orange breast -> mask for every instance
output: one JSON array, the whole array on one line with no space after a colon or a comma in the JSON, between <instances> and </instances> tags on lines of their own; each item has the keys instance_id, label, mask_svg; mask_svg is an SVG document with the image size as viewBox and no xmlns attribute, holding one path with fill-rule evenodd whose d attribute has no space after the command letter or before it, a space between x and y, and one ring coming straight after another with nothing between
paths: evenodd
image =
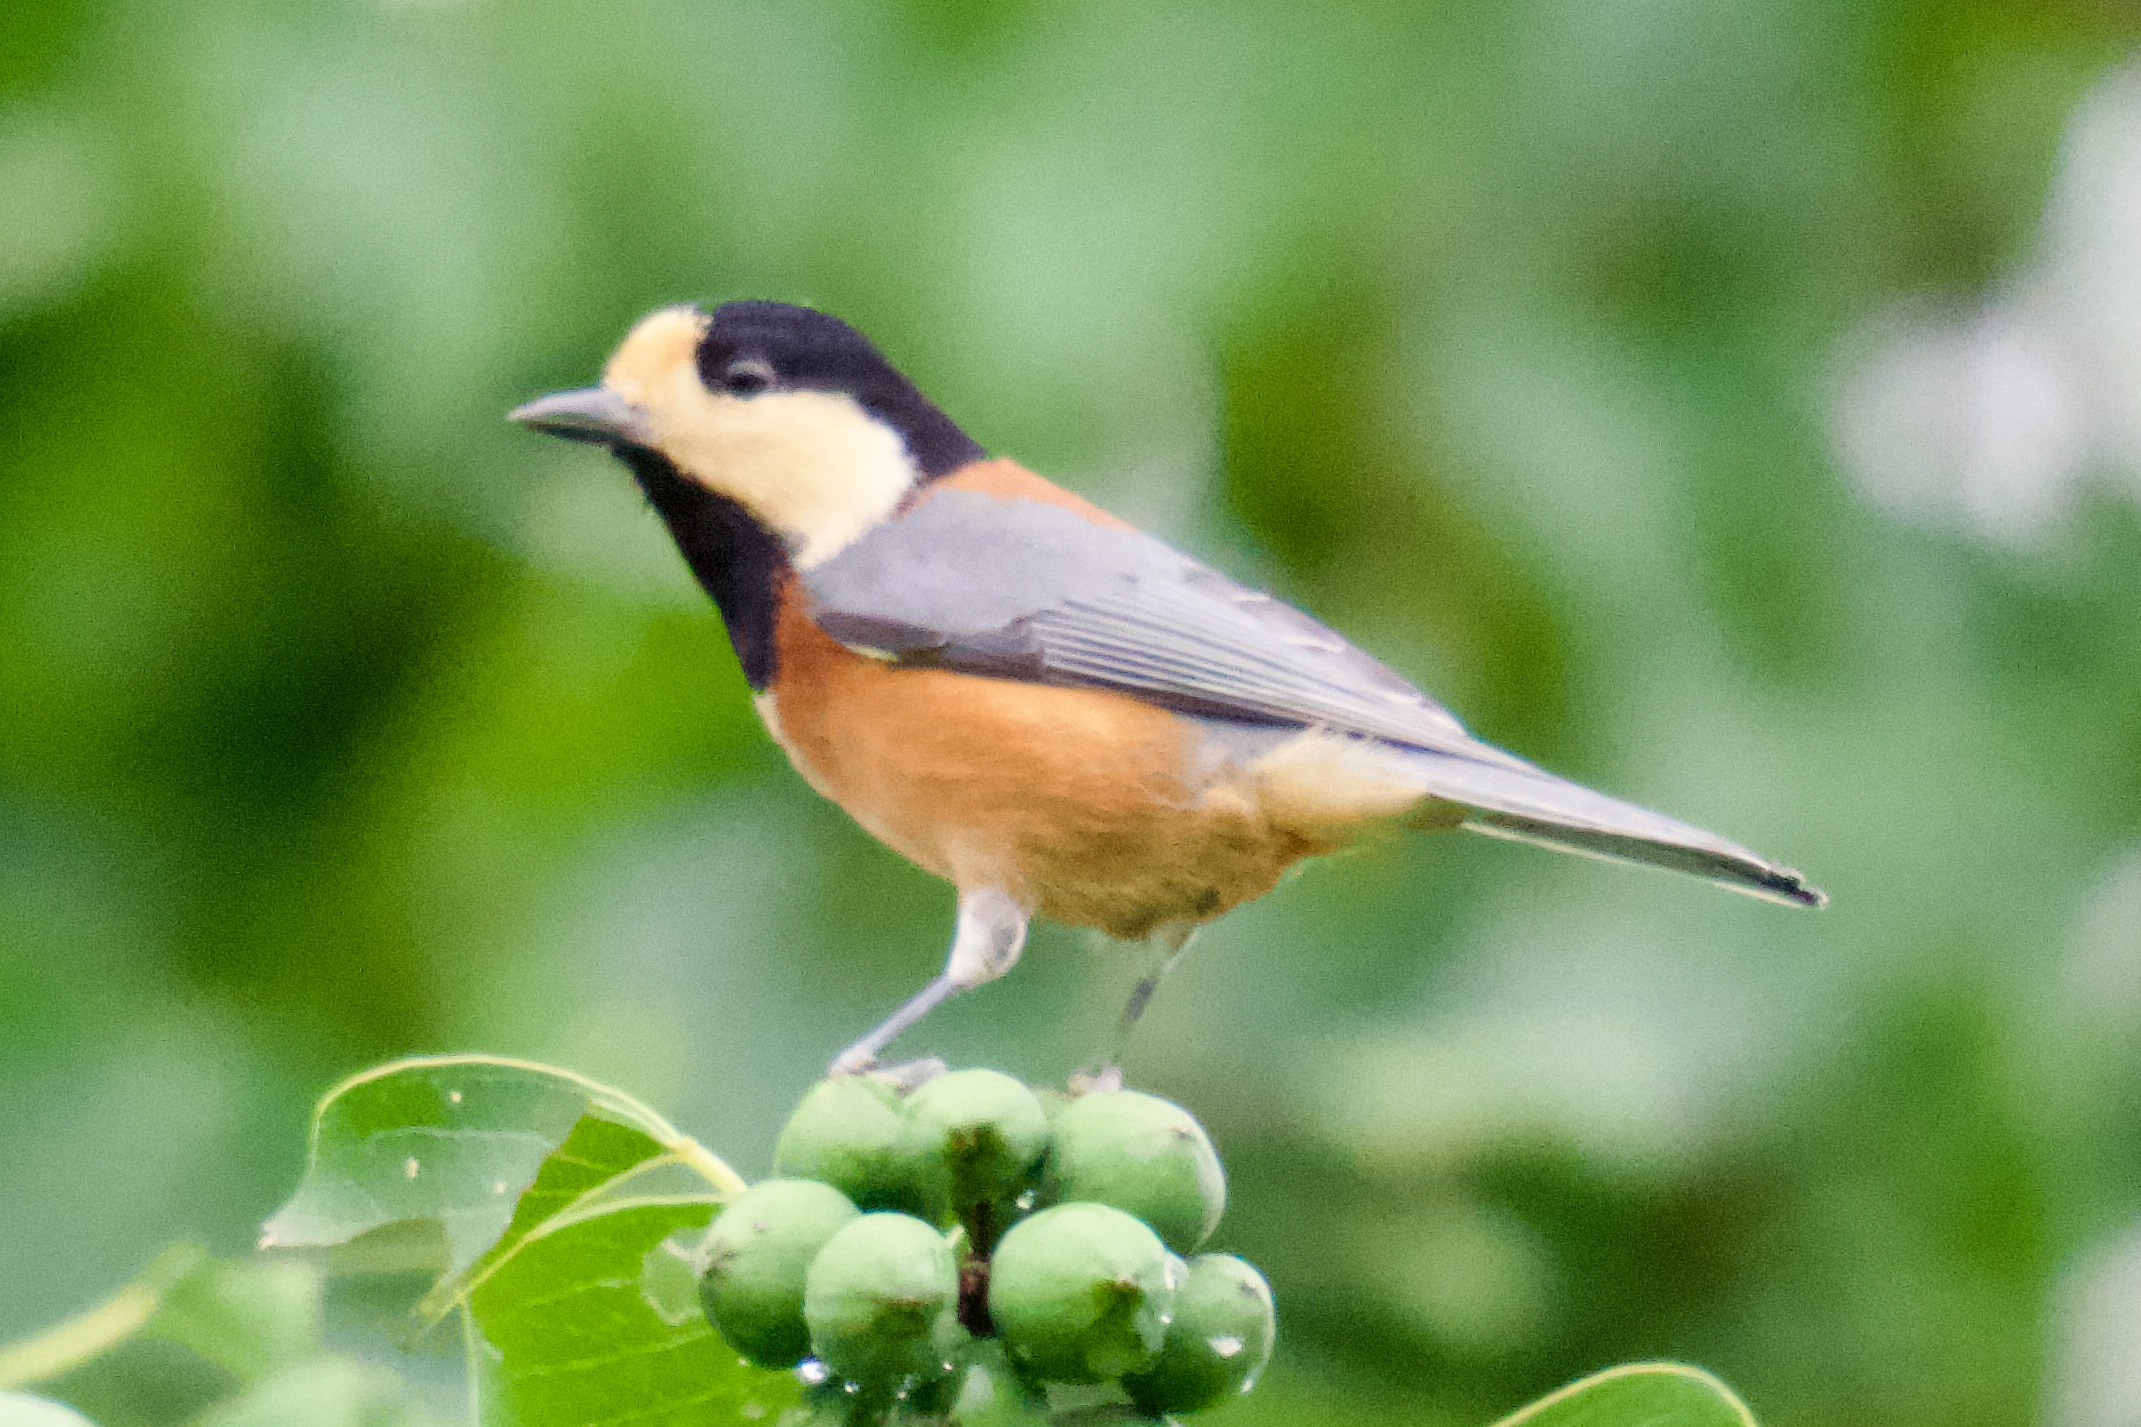
<instances>
[{"instance_id":1,"label":"orange breast","mask_svg":"<svg viewBox=\"0 0 2141 1427\"><path fill-rule=\"evenodd\" d=\"M805 777L877 837L915 862L963 887L995 886L1052 919L1135 938L1171 921L1202 921L1270 888L1290 863L1329 845L1272 825L1235 778L1213 764L1196 723L1125 695L895 665L855 653L833 640L805 616L791 587L783 590L776 630L777 678L760 705L770 727Z\"/></svg>"}]
</instances>

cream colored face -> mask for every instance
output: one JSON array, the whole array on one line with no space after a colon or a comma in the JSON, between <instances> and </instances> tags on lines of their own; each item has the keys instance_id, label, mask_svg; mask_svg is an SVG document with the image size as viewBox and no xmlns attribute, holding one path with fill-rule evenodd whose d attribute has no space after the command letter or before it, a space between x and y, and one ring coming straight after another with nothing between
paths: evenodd
<instances>
[{"instance_id":1,"label":"cream colored face","mask_svg":"<svg viewBox=\"0 0 2141 1427\"><path fill-rule=\"evenodd\" d=\"M745 397L708 389L697 370L696 353L709 319L693 307L662 308L641 320L609 360L601 384L632 406L645 431L644 444L666 457L686 477L739 503L784 541L796 566L807 569L826 560L893 513L920 479L902 436L842 392L776 389Z\"/></svg>"}]
</instances>

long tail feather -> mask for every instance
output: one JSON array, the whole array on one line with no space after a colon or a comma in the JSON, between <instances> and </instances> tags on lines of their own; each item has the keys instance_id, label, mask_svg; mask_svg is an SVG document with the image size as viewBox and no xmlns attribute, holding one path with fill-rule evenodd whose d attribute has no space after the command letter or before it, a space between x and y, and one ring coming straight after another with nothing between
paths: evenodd
<instances>
[{"instance_id":1,"label":"long tail feather","mask_svg":"<svg viewBox=\"0 0 2141 1427\"><path fill-rule=\"evenodd\" d=\"M1410 758L1437 797L1470 809L1463 826L1480 833L1623 862L1655 866L1693 874L1736 891L1797 905L1821 907L1828 898L1797 871L1768 860L1746 848L1698 828L1599 793L1515 760L1505 764L1421 751Z\"/></svg>"}]
</instances>

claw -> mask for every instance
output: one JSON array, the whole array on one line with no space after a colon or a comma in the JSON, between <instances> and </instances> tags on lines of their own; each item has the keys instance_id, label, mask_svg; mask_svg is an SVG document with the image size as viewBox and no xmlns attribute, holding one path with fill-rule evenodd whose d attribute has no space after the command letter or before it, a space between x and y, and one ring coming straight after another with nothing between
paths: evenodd
<instances>
[{"instance_id":1,"label":"claw","mask_svg":"<svg viewBox=\"0 0 2141 1427\"><path fill-rule=\"evenodd\" d=\"M827 1072L828 1079L866 1074L877 1066L877 1057L867 1046L857 1045L847 1049L832 1061Z\"/></svg>"},{"instance_id":2,"label":"claw","mask_svg":"<svg viewBox=\"0 0 2141 1427\"><path fill-rule=\"evenodd\" d=\"M1110 1063L1093 1070L1082 1070L1074 1073L1069 1077L1068 1088L1073 1096L1110 1093L1121 1090L1124 1082L1123 1073L1119 1065Z\"/></svg>"},{"instance_id":3,"label":"claw","mask_svg":"<svg viewBox=\"0 0 2141 1427\"><path fill-rule=\"evenodd\" d=\"M880 1061L864 1047L852 1047L834 1060L828 1070L828 1078L866 1075L888 1084L900 1094L906 1095L948 1070L947 1062L937 1057L926 1057L889 1064Z\"/></svg>"},{"instance_id":4,"label":"claw","mask_svg":"<svg viewBox=\"0 0 2141 1427\"><path fill-rule=\"evenodd\" d=\"M889 1065L878 1065L873 1072L878 1077L889 1080L902 1095L911 1093L922 1085L947 1072L949 1067L946 1061L938 1057L925 1057Z\"/></svg>"}]
</instances>

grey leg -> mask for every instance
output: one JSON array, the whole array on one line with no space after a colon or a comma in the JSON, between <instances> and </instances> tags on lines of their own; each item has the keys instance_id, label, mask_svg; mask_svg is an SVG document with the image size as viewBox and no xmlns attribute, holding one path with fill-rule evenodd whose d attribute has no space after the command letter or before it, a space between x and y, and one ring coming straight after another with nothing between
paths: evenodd
<instances>
[{"instance_id":1,"label":"grey leg","mask_svg":"<svg viewBox=\"0 0 2141 1427\"><path fill-rule=\"evenodd\" d=\"M1104 1091L1121 1088L1120 1062L1131 1034L1149 1004L1162 979L1196 935L1201 923L1172 923L1157 930L1143 945L1144 973L1132 991L1112 1036L1104 1048L1100 1069L1074 1077L1078 1089Z\"/></svg>"},{"instance_id":2,"label":"grey leg","mask_svg":"<svg viewBox=\"0 0 2141 1427\"><path fill-rule=\"evenodd\" d=\"M1018 961L1027 930L1028 912L1006 893L991 887L960 892L957 925L945 969L917 994L833 1061L830 1071L834 1075L858 1074L871 1068L892 1041L953 995L1002 976Z\"/></svg>"}]
</instances>

